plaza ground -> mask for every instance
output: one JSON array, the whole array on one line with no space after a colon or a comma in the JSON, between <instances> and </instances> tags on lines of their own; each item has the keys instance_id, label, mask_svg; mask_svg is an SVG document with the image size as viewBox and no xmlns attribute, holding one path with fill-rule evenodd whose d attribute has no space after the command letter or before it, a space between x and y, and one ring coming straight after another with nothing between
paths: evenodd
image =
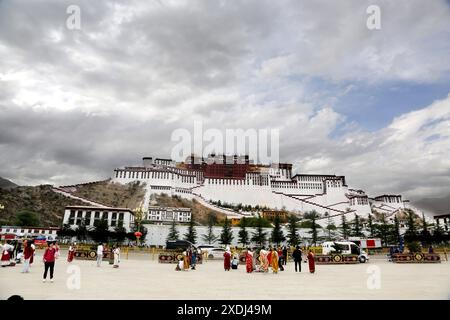
<instances>
[{"instance_id":1,"label":"plaza ground","mask_svg":"<svg viewBox=\"0 0 450 320\"><path fill-rule=\"evenodd\" d=\"M223 299L227 300L254 299L276 300L287 299L450 299L450 262L444 261L439 264L395 264L387 261L384 256L372 256L370 263L351 265L316 265L316 274L310 274L306 263L302 263L302 273L295 273L293 263L288 263L286 270L277 274L245 273L245 266L240 265L238 270L224 271L222 261L209 261L197 266L197 270L182 271L176 272L174 264L160 264L148 254L135 253L127 258L123 257L119 268L115 269L105 260L99 269L95 261L75 260L70 264L66 261L66 252L57 260L55 268L55 283L42 282L43 265L42 261L42 251L38 251L35 261L29 274L21 274L22 266L0 268L0 299L5 299L17 293L26 299L198 299ZM79 267L80 286L77 290L73 271ZM377 281L371 281L379 271L380 287L376 289Z\"/></svg>"}]
</instances>

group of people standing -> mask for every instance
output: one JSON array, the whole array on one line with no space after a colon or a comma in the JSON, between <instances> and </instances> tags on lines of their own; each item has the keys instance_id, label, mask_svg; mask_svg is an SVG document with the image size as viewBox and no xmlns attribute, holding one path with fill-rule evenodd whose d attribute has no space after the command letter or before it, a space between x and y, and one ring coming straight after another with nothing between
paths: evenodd
<instances>
[{"instance_id":1,"label":"group of people standing","mask_svg":"<svg viewBox=\"0 0 450 320\"><path fill-rule=\"evenodd\" d=\"M268 273L270 267L273 273L277 274L279 270L284 272L284 267L287 263L288 251L286 248L278 248L278 251L274 248L270 248L267 251L263 246L258 253L260 257L256 258L256 250L252 250L251 248L247 248L245 255L246 271L247 273L251 273L254 271ZM295 267L295 272L301 272L301 266L303 254L299 246L298 245L292 254ZM315 273L315 266L314 253L310 249L307 255L307 257L310 273ZM228 271L230 262L231 253L228 246L224 255L224 267L226 271Z\"/></svg>"},{"instance_id":2,"label":"group of people standing","mask_svg":"<svg viewBox=\"0 0 450 320\"><path fill-rule=\"evenodd\" d=\"M110 251L111 257L110 255L110 260L112 260L113 268L117 268L119 267L120 259L120 247L118 245L112 246ZM108 249L105 243L99 243L97 247L97 267L100 267L104 256L105 252L108 252Z\"/></svg>"},{"instance_id":3,"label":"group of people standing","mask_svg":"<svg viewBox=\"0 0 450 320\"><path fill-rule=\"evenodd\" d=\"M188 247L183 253L181 257L179 259L175 269L176 271L180 271L182 270L186 271L190 269L195 271L199 253L196 249L192 247Z\"/></svg>"}]
</instances>

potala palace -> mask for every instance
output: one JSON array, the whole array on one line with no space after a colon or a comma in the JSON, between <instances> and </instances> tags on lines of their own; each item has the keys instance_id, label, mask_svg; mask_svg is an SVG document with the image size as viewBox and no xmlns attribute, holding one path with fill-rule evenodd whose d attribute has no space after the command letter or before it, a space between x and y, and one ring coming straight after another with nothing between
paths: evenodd
<instances>
[{"instance_id":1,"label":"potala palace","mask_svg":"<svg viewBox=\"0 0 450 320\"><path fill-rule=\"evenodd\" d=\"M144 157L142 165L115 169L112 180L121 184L137 181L145 183L146 192L143 204L143 209L148 210L150 203L149 199L152 194L161 194L176 195L190 200L194 199L206 206L222 212L230 216L246 215L211 204L219 202L237 205L238 204L288 210L299 214L313 210L317 211L325 220L328 215L338 223L344 213L349 219L353 219L355 214L364 217L375 211L391 216L408 205L408 201L403 201L401 195L382 195L371 198L362 190L350 188L346 182L345 176L341 176L329 174L292 174L292 164L284 163L278 163L269 165L252 163L247 156L210 155L206 158L190 156L183 162L176 162L170 159Z\"/></svg>"}]
</instances>

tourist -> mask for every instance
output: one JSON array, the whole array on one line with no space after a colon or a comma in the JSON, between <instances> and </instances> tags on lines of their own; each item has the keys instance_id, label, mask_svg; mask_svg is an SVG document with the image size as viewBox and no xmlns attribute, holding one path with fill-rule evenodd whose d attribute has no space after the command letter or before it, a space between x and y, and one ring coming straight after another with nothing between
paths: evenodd
<instances>
[{"instance_id":1,"label":"tourist","mask_svg":"<svg viewBox=\"0 0 450 320\"><path fill-rule=\"evenodd\" d=\"M283 257L283 265L286 265L287 264L288 254L288 250L286 246L284 246L282 251Z\"/></svg>"},{"instance_id":2,"label":"tourist","mask_svg":"<svg viewBox=\"0 0 450 320\"><path fill-rule=\"evenodd\" d=\"M11 247L11 245L5 240L4 244L1 249L1 265L2 267L6 267L10 265L10 257L11 257L9 252Z\"/></svg>"},{"instance_id":3,"label":"tourist","mask_svg":"<svg viewBox=\"0 0 450 320\"><path fill-rule=\"evenodd\" d=\"M298 270L300 273L301 271L302 253L300 246L297 245L295 250L294 251L292 255L294 260L295 268L295 272L297 272L297 266L299 267Z\"/></svg>"},{"instance_id":4,"label":"tourist","mask_svg":"<svg viewBox=\"0 0 450 320\"><path fill-rule=\"evenodd\" d=\"M184 251L183 254L183 268L186 272L187 271L189 270L189 266L188 255L187 251Z\"/></svg>"},{"instance_id":5,"label":"tourist","mask_svg":"<svg viewBox=\"0 0 450 320\"><path fill-rule=\"evenodd\" d=\"M183 270L184 266L184 262L182 258L180 258L176 266L176 269L174 270L179 271Z\"/></svg>"},{"instance_id":6,"label":"tourist","mask_svg":"<svg viewBox=\"0 0 450 320\"><path fill-rule=\"evenodd\" d=\"M68 255L67 260L69 263L73 261L74 256L75 252L75 249L74 245L71 244L69 247L68 251Z\"/></svg>"},{"instance_id":7,"label":"tourist","mask_svg":"<svg viewBox=\"0 0 450 320\"><path fill-rule=\"evenodd\" d=\"M279 265L279 259L278 254L275 248L272 248L271 255L271 265L273 273L278 273Z\"/></svg>"},{"instance_id":8,"label":"tourist","mask_svg":"<svg viewBox=\"0 0 450 320\"><path fill-rule=\"evenodd\" d=\"M269 266L271 266L272 246L269 246L267 257L268 262Z\"/></svg>"},{"instance_id":9,"label":"tourist","mask_svg":"<svg viewBox=\"0 0 450 320\"><path fill-rule=\"evenodd\" d=\"M247 248L246 257L246 272L249 273L253 272L253 257L254 255L251 249L249 248Z\"/></svg>"},{"instance_id":10,"label":"tourist","mask_svg":"<svg viewBox=\"0 0 450 320\"><path fill-rule=\"evenodd\" d=\"M24 273L29 273L30 265L30 260L33 254L33 251L31 247L31 241L26 241L25 239L24 244L24 255L23 253L24 259L24 263L23 268L21 272Z\"/></svg>"},{"instance_id":11,"label":"tourist","mask_svg":"<svg viewBox=\"0 0 450 320\"><path fill-rule=\"evenodd\" d=\"M231 262L231 268L236 270L237 268L238 270L239 261L239 257L237 253L234 253L233 256L233 258Z\"/></svg>"},{"instance_id":12,"label":"tourist","mask_svg":"<svg viewBox=\"0 0 450 320\"><path fill-rule=\"evenodd\" d=\"M56 259L60 256L60 252L59 249L60 249L58 244L55 240L54 244L55 252L55 259Z\"/></svg>"},{"instance_id":13,"label":"tourist","mask_svg":"<svg viewBox=\"0 0 450 320\"><path fill-rule=\"evenodd\" d=\"M231 253L229 245L228 247L227 245L226 250L223 255L224 257L224 267L225 271L229 271L231 267Z\"/></svg>"},{"instance_id":14,"label":"tourist","mask_svg":"<svg viewBox=\"0 0 450 320\"><path fill-rule=\"evenodd\" d=\"M428 249L428 253L431 254L435 253L434 252L434 250L431 244Z\"/></svg>"},{"instance_id":15,"label":"tourist","mask_svg":"<svg viewBox=\"0 0 450 320\"><path fill-rule=\"evenodd\" d=\"M17 244L15 248L15 256L17 257L20 252L22 252L23 248L22 250L22 243L21 241L17 241Z\"/></svg>"},{"instance_id":16,"label":"tourist","mask_svg":"<svg viewBox=\"0 0 450 320\"><path fill-rule=\"evenodd\" d=\"M308 260L310 273L315 273L315 263L313 251L310 249L308 254L307 257Z\"/></svg>"},{"instance_id":17,"label":"tourist","mask_svg":"<svg viewBox=\"0 0 450 320\"><path fill-rule=\"evenodd\" d=\"M260 271L263 272L267 273L268 272L269 264L268 256L269 252L265 250L264 246L260 251L259 253L260 261Z\"/></svg>"},{"instance_id":18,"label":"tourist","mask_svg":"<svg viewBox=\"0 0 450 320\"><path fill-rule=\"evenodd\" d=\"M30 263L29 261L30 266L29 266L31 269L31 266L34 261L35 252L36 248L34 242L34 240L29 240L26 242L31 242L31 247L32 253L30 259Z\"/></svg>"},{"instance_id":19,"label":"tourist","mask_svg":"<svg viewBox=\"0 0 450 320\"><path fill-rule=\"evenodd\" d=\"M120 259L120 248L121 247L117 246L113 249L114 261L113 268L117 268L119 267Z\"/></svg>"},{"instance_id":20,"label":"tourist","mask_svg":"<svg viewBox=\"0 0 450 320\"><path fill-rule=\"evenodd\" d=\"M51 241L49 244L48 242L48 247L45 251L43 257L44 266L45 268L43 278L43 282L46 282L47 275L49 268L50 270L50 281L53 282L54 269L55 261L56 250L53 243Z\"/></svg>"},{"instance_id":21,"label":"tourist","mask_svg":"<svg viewBox=\"0 0 450 320\"><path fill-rule=\"evenodd\" d=\"M281 247L279 247L278 250L278 265L280 269L280 271L284 271L283 262L283 251Z\"/></svg>"},{"instance_id":22,"label":"tourist","mask_svg":"<svg viewBox=\"0 0 450 320\"><path fill-rule=\"evenodd\" d=\"M97 248L97 267L100 267L101 265L101 264L103 257L104 247L102 243L99 243L98 247Z\"/></svg>"},{"instance_id":23,"label":"tourist","mask_svg":"<svg viewBox=\"0 0 450 320\"><path fill-rule=\"evenodd\" d=\"M193 249L192 251L190 265L191 263L191 270L195 270L197 259L197 254L198 254L196 249Z\"/></svg>"}]
</instances>

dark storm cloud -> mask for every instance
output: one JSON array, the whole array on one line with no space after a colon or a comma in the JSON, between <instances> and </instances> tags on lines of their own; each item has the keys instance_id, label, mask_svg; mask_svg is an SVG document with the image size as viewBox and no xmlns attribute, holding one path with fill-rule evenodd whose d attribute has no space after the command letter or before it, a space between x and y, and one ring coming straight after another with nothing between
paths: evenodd
<instances>
[{"instance_id":1,"label":"dark storm cloud","mask_svg":"<svg viewBox=\"0 0 450 320\"><path fill-rule=\"evenodd\" d=\"M393 121L393 127L370 133L356 125L340 138L332 138L333 130L353 122L333 110L333 102L340 97L330 97L325 83L311 90L302 82L304 78L321 78L346 84L352 81L381 82L387 79L414 81L436 81L450 69L446 53L449 13L448 6L439 1L427 4L419 1L408 10L403 10L406 1L380 2L385 14L384 30L370 34L365 25L365 9L370 1L348 1L344 5L327 1L164 1L0 1L0 174L19 183L42 183L67 184L109 177L114 167L139 163L142 156L170 156L173 145L169 138L174 129L185 128L192 132L194 120L203 120L205 128L280 129L280 161L293 161L301 171L345 174L354 185L378 192L387 189L400 192L438 194L447 180L450 165L442 159L447 157L448 133L438 125L446 116L430 106L423 106L433 117L407 113L403 121ZM66 29L67 8L71 4L81 8L81 30ZM442 139L424 142L427 138L421 131L442 135ZM389 138L398 136L400 143L391 143ZM448 100L444 99L440 108L448 108ZM421 157L425 149L430 159ZM424 127L415 128L414 123L422 123Z\"/></svg>"}]
</instances>

